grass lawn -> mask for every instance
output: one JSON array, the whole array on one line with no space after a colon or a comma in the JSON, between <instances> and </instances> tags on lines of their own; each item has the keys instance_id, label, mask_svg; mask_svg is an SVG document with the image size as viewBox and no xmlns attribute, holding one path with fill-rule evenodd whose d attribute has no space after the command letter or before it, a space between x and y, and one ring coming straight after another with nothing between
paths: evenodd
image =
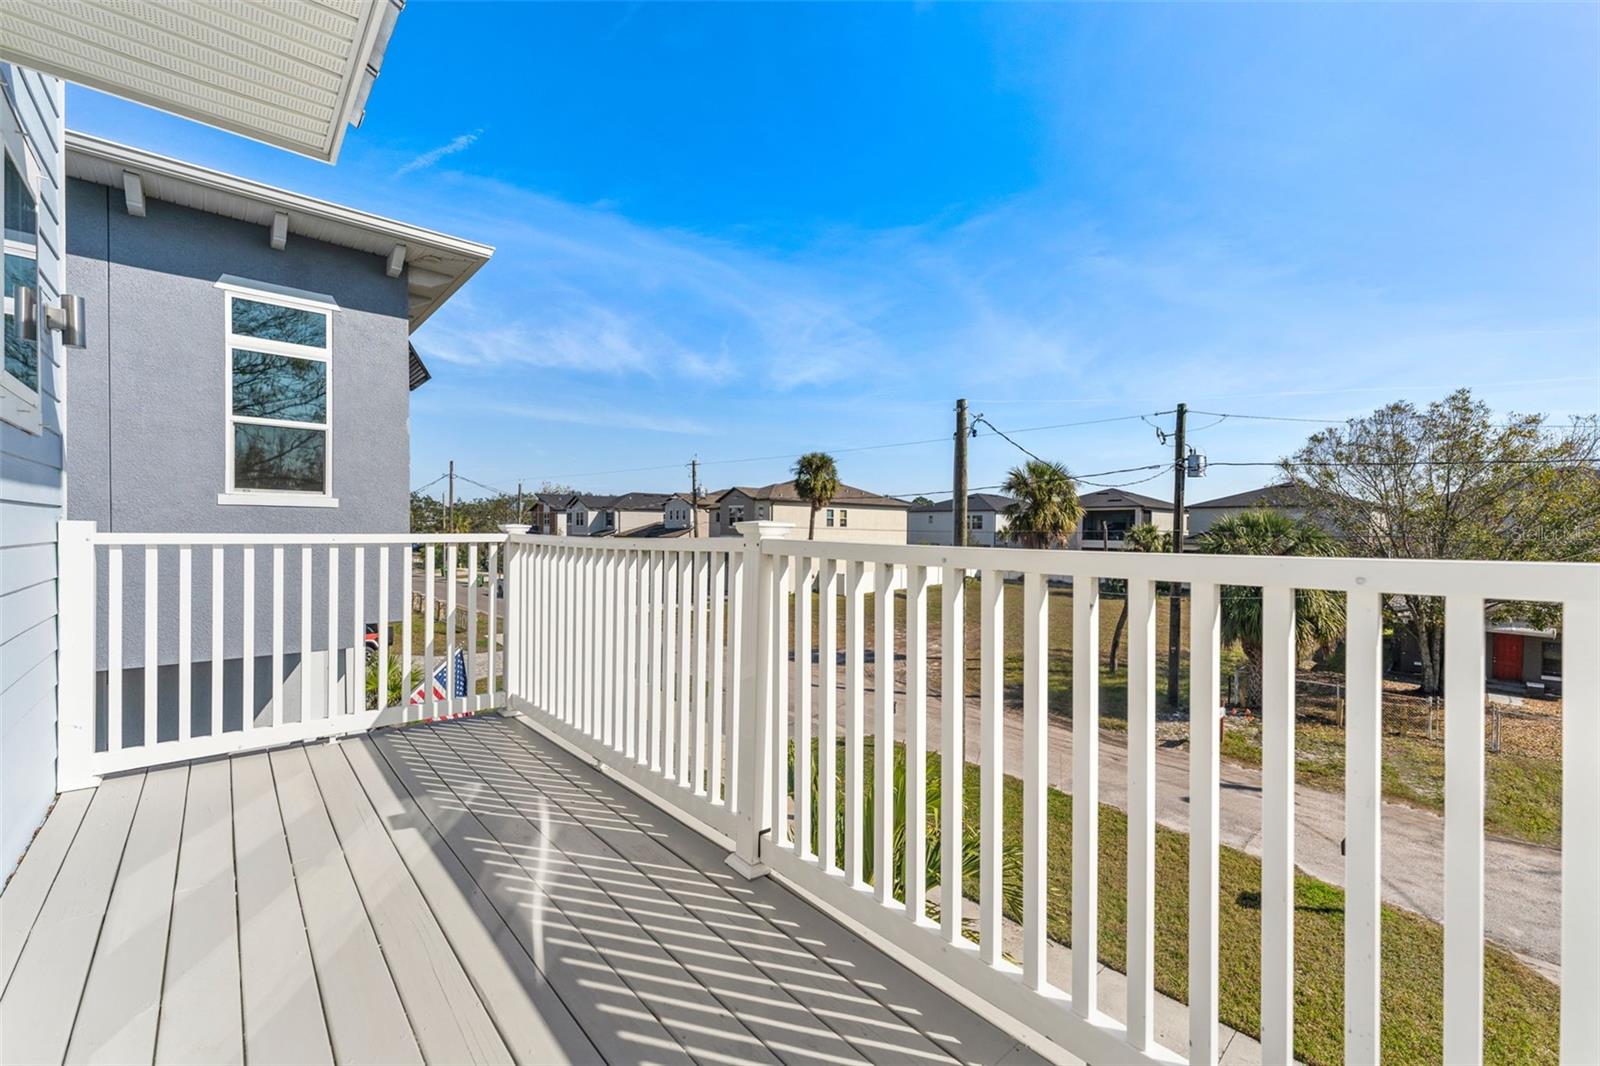
<instances>
[{"instance_id":1,"label":"grass lawn","mask_svg":"<svg viewBox=\"0 0 1600 1066\"><path fill-rule=\"evenodd\" d=\"M1382 1052L1385 1063L1436 1063L1442 1059L1443 928L1423 918L1385 906L1382 933ZM1297 879L1295 930L1295 1050L1297 1058L1314 1063L1340 1063L1343 1055L1343 890L1302 874ZM1487 1061L1525 1063L1557 1061L1559 989L1501 949L1485 945L1485 1052ZM1220 852L1220 1018L1227 1025L1259 1037L1261 861L1225 846ZM1160 992L1187 1000L1188 836L1158 826L1156 843L1155 986ZM1110 966L1126 972L1126 816L1117 809L1102 805L1099 822L1099 958ZM1048 933L1053 939L1071 944L1071 797L1051 788L1048 803ZM1021 851L1022 783L1009 775L1005 781L1005 833L1009 848ZM975 824L979 807L979 768L968 763L964 772L964 808L969 824ZM930 784L939 780L940 759L930 754L926 765ZM873 772L870 740L863 773L870 782ZM979 893L975 877L964 886L970 899Z\"/></svg>"},{"instance_id":2,"label":"grass lawn","mask_svg":"<svg viewBox=\"0 0 1600 1066\"><path fill-rule=\"evenodd\" d=\"M1520 749L1510 733L1504 751L1487 755L1485 826L1490 833L1543 845L1560 844L1561 761L1536 747ZM1428 737L1425 701L1406 693L1407 685L1389 684L1384 697L1383 784L1385 798L1436 811L1443 811L1444 759L1442 733ZM1297 779L1304 784L1336 792L1344 791L1344 736L1331 689L1310 686L1297 697ZM1049 704L1052 714L1071 720L1072 591L1053 587L1049 591ZM1100 685L1102 726L1115 730L1125 729L1127 696L1127 633L1122 634L1118 671L1106 670L1106 655L1125 600L1102 593L1100 616ZM1021 708L1022 584L1006 584L1003 600L1006 704ZM976 578L966 581L964 689L970 697L980 693L981 589ZM1251 767L1261 766L1260 723L1229 719L1223 746L1223 758ZM929 690L938 695L942 684L943 586L929 586ZM1157 707L1164 710L1169 601L1163 595L1156 605ZM1184 617L1180 645L1180 707L1188 707L1188 618ZM905 597L897 593L894 610L899 652L897 678L903 686ZM865 596L865 638L868 649L875 646L873 593ZM1224 678L1242 657L1235 647L1222 651ZM839 602L839 649L844 649L843 598ZM1302 681L1325 678L1328 672L1303 671ZM814 618L819 618L816 594L812 594Z\"/></svg>"}]
</instances>

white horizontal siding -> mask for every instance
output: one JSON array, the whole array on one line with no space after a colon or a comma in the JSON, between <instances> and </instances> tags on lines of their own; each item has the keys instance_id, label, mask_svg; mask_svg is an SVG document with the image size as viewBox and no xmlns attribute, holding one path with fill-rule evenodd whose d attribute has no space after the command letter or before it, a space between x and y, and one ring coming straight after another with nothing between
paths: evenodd
<instances>
[{"instance_id":1,"label":"white horizontal siding","mask_svg":"<svg viewBox=\"0 0 1600 1066\"><path fill-rule=\"evenodd\" d=\"M63 517L65 500L62 407L65 389L60 347L47 330L40 344L41 433L31 434L0 422L0 876L12 871L54 796L57 666L56 523ZM39 224L39 286L47 302L58 300L64 280L63 89L61 81L15 67L7 80L26 140L34 149L41 173Z\"/></svg>"}]
</instances>

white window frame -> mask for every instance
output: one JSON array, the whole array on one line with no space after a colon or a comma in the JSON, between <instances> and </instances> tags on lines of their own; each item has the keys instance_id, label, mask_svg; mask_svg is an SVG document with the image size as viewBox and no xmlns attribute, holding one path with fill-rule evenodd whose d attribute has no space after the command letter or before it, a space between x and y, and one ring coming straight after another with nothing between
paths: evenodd
<instances>
[{"instance_id":1,"label":"white window frame","mask_svg":"<svg viewBox=\"0 0 1600 1066\"><path fill-rule=\"evenodd\" d=\"M825 516L825 528L832 528L835 524L835 510L831 508L827 508Z\"/></svg>"},{"instance_id":2,"label":"white window frame","mask_svg":"<svg viewBox=\"0 0 1600 1066\"><path fill-rule=\"evenodd\" d=\"M21 243L4 239L2 218L0 220L0 255L7 253L27 256L35 261L35 290L39 295L38 319L39 323L38 337L35 343L36 372L41 388L32 388L6 370L0 360L0 420L30 435L40 435L42 431L42 387L44 379L44 364L48 356L50 331L44 325L42 288L39 284L39 237L37 220L32 249ZM11 157L34 202L36 219L46 213L42 201L42 172L37 160L22 132L20 120L15 113L8 93L0 91L0 152ZM5 297L1 309L7 316L15 313L14 298ZM4 167L0 163L0 204L3 204Z\"/></svg>"},{"instance_id":3,"label":"white window frame","mask_svg":"<svg viewBox=\"0 0 1600 1066\"><path fill-rule=\"evenodd\" d=\"M984 530L983 517L982 513L974 513L969 515L969 530L976 531L980 531Z\"/></svg>"},{"instance_id":4,"label":"white window frame","mask_svg":"<svg viewBox=\"0 0 1600 1066\"><path fill-rule=\"evenodd\" d=\"M848 528L848 509L839 509L839 528Z\"/></svg>"},{"instance_id":5,"label":"white window frame","mask_svg":"<svg viewBox=\"0 0 1600 1066\"><path fill-rule=\"evenodd\" d=\"M334 321L337 305L305 295L292 295L276 287L251 287L220 280L216 286L223 291L224 337L224 403L225 425L224 491L218 495L217 502L223 505L314 507L338 507L339 501L332 494L334 464L332 362ZM237 348L323 363L326 377L324 422L317 423L234 415L233 360ZM325 434L324 485L321 493L242 488L235 485L236 423L321 431ZM322 314L326 322L323 345L311 346L233 333L233 304L239 299Z\"/></svg>"}]
</instances>

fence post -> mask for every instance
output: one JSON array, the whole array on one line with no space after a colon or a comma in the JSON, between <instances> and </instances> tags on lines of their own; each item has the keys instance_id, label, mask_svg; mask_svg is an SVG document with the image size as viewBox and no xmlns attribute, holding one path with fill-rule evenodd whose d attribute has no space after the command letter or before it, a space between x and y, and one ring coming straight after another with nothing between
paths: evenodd
<instances>
[{"instance_id":1,"label":"fence post","mask_svg":"<svg viewBox=\"0 0 1600 1066\"><path fill-rule=\"evenodd\" d=\"M742 646L738 679L739 693L739 752L732 771L738 776L735 849L726 862L746 879L763 876L769 871L760 858L761 835L770 829L770 792L775 764L774 753L769 751L775 702L772 682L776 655L788 653L773 646L774 613L785 606L776 603L773 586L776 569L770 557L762 555L762 541L784 538L793 527L789 524L755 519L734 524L744 540L738 585L733 594L741 598L740 627L735 636Z\"/></svg>"},{"instance_id":2,"label":"fence post","mask_svg":"<svg viewBox=\"0 0 1600 1066\"><path fill-rule=\"evenodd\" d=\"M528 687L525 676L526 664L521 653L526 619L522 599L522 573L525 553L510 538L528 533L530 526L511 523L501 524L498 528L507 535L502 566L504 590L504 667L507 705L514 698L528 699ZM490 648L490 669L492 673L494 649ZM490 589L491 605L495 606L494 591Z\"/></svg>"},{"instance_id":3,"label":"fence post","mask_svg":"<svg viewBox=\"0 0 1600 1066\"><path fill-rule=\"evenodd\" d=\"M57 570L58 620L57 791L64 792L98 785L98 777L89 769L95 749L95 621L97 596L93 536L97 527L93 521L59 521Z\"/></svg>"}]
</instances>

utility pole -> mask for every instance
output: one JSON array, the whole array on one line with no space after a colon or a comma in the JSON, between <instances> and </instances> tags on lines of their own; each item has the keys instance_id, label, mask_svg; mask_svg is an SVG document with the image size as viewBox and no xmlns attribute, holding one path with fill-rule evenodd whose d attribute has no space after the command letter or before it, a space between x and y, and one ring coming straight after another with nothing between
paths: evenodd
<instances>
[{"instance_id":1,"label":"utility pole","mask_svg":"<svg viewBox=\"0 0 1600 1066\"><path fill-rule=\"evenodd\" d=\"M1176 407L1176 426L1174 438L1174 496L1172 550L1180 554L1184 551L1186 454L1186 404L1180 402ZM1171 582L1169 596L1169 644L1167 662L1167 703L1170 708L1177 708L1179 700L1180 651L1182 628L1182 608L1181 583ZM1191 722L1191 727L1204 726L1204 722Z\"/></svg>"},{"instance_id":2,"label":"utility pole","mask_svg":"<svg viewBox=\"0 0 1600 1066\"><path fill-rule=\"evenodd\" d=\"M968 494L967 457L968 427L967 400L958 398L956 405L956 419L954 447L954 476L952 508L953 528L953 546L965 546L968 539Z\"/></svg>"},{"instance_id":3,"label":"utility pole","mask_svg":"<svg viewBox=\"0 0 1600 1066\"><path fill-rule=\"evenodd\" d=\"M517 524L520 525L524 524L523 518L524 514L523 495L523 483L520 479L517 484Z\"/></svg>"},{"instance_id":4,"label":"utility pole","mask_svg":"<svg viewBox=\"0 0 1600 1066\"><path fill-rule=\"evenodd\" d=\"M445 531L453 533L453 515L455 495L455 483L454 462L452 458L449 462Z\"/></svg>"},{"instance_id":5,"label":"utility pole","mask_svg":"<svg viewBox=\"0 0 1600 1066\"><path fill-rule=\"evenodd\" d=\"M698 481L698 459L695 455L691 460L690 466L691 472L691 537L698 538L699 534L700 506L699 508L700 493Z\"/></svg>"}]
</instances>

